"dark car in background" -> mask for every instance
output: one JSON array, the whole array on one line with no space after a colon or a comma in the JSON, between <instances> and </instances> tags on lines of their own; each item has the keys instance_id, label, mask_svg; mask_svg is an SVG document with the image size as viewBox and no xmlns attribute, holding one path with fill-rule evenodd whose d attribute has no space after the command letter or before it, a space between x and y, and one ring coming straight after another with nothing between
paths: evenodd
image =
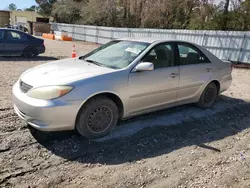
<instances>
[{"instance_id":1,"label":"dark car in background","mask_svg":"<svg viewBox=\"0 0 250 188\"><path fill-rule=\"evenodd\" d=\"M44 40L42 39L37 38L30 35L21 31L10 29L4 28L0 28L0 56L23 56L29 58L34 57L40 54L45 52Z\"/></svg>"}]
</instances>

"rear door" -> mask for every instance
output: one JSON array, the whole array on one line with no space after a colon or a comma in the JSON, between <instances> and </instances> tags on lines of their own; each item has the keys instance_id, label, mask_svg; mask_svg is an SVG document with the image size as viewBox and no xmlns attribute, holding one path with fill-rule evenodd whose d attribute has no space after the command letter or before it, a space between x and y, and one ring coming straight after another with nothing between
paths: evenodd
<instances>
[{"instance_id":1,"label":"rear door","mask_svg":"<svg viewBox=\"0 0 250 188\"><path fill-rule=\"evenodd\" d=\"M5 31L4 30L0 30L0 55L4 55L4 48L5 44L4 41Z\"/></svg>"},{"instance_id":2,"label":"rear door","mask_svg":"<svg viewBox=\"0 0 250 188\"><path fill-rule=\"evenodd\" d=\"M7 31L6 32L6 39L5 48L5 52L7 55L16 56L22 55L23 51L27 44L27 35L23 33L17 31L9 30Z\"/></svg>"},{"instance_id":3,"label":"rear door","mask_svg":"<svg viewBox=\"0 0 250 188\"><path fill-rule=\"evenodd\" d=\"M177 93L177 101L181 103L185 103L194 102L193 100L196 99L197 95L200 93L201 89L205 86L212 76L212 65L208 58L196 47L194 45L187 43L177 43L177 48L179 56L180 79L179 84L179 89Z\"/></svg>"}]
</instances>

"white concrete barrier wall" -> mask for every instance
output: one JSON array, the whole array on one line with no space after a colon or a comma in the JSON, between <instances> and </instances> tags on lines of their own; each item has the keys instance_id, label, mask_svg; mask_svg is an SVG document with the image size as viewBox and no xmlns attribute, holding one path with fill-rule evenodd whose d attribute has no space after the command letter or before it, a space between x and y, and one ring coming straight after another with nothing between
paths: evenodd
<instances>
[{"instance_id":1,"label":"white concrete barrier wall","mask_svg":"<svg viewBox=\"0 0 250 188\"><path fill-rule=\"evenodd\" d=\"M195 30L159 29L130 28L124 28L102 27L83 25L64 24L56 23L51 23L51 28L55 31L67 31L69 36L76 40L88 41L102 44L106 43L113 39L119 38L130 37L150 37L172 39L182 40L191 42L196 43L205 47L214 54L221 59L225 59L237 62L250 63L250 32L230 31Z\"/></svg>"}]
</instances>

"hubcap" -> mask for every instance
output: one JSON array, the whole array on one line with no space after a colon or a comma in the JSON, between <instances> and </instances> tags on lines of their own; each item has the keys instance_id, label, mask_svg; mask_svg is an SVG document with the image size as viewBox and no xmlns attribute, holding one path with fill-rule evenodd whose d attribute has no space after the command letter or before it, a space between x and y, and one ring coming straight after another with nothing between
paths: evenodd
<instances>
[{"instance_id":1,"label":"hubcap","mask_svg":"<svg viewBox=\"0 0 250 188\"><path fill-rule=\"evenodd\" d=\"M214 89L210 88L209 88L205 91L204 98L204 102L207 104L211 103L214 97Z\"/></svg>"},{"instance_id":2,"label":"hubcap","mask_svg":"<svg viewBox=\"0 0 250 188\"><path fill-rule=\"evenodd\" d=\"M88 122L87 124L90 131L96 133L100 133L104 131L108 128L111 123L113 115L111 109L109 107L105 106L99 106L90 113L88 118Z\"/></svg>"}]
</instances>

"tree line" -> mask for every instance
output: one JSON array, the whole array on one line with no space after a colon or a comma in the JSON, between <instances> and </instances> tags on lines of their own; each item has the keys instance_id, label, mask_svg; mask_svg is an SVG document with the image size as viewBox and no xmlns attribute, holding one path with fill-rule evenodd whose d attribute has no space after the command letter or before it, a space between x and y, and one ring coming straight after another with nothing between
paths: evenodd
<instances>
[{"instance_id":1,"label":"tree line","mask_svg":"<svg viewBox=\"0 0 250 188\"><path fill-rule=\"evenodd\" d=\"M63 23L95 25L100 26L123 27L146 28L182 29L233 30L250 30L250 0L221 0L220 2L217 0L36 0L38 6L33 8L45 16L49 16L53 18L55 22Z\"/></svg>"}]
</instances>

